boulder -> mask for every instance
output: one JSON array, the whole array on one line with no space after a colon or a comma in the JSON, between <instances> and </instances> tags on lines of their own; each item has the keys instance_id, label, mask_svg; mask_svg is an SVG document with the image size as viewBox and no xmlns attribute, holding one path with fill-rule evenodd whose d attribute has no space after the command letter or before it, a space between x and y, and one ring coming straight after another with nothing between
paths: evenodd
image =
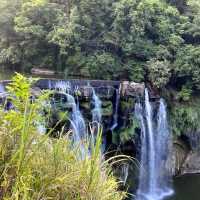
<instances>
[{"instance_id":1,"label":"boulder","mask_svg":"<svg viewBox=\"0 0 200 200\"><path fill-rule=\"evenodd\" d=\"M120 86L121 91L121 95L124 96L133 96L131 97L143 96L144 94L145 88L145 84L143 83L138 83L126 81L123 81Z\"/></svg>"},{"instance_id":2,"label":"boulder","mask_svg":"<svg viewBox=\"0 0 200 200\"><path fill-rule=\"evenodd\" d=\"M47 69L41 68L32 68L31 71L32 74L39 75L47 75L51 76L56 74L55 71Z\"/></svg>"}]
</instances>

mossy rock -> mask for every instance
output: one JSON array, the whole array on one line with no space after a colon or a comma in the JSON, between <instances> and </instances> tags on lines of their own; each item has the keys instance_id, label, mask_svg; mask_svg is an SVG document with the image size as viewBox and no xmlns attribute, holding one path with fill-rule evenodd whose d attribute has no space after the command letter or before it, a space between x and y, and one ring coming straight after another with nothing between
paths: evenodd
<instances>
[{"instance_id":1,"label":"mossy rock","mask_svg":"<svg viewBox=\"0 0 200 200\"><path fill-rule=\"evenodd\" d=\"M135 134L135 128L133 127L130 127L123 129L121 133L120 134L120 139L121 143L124 143L128 141L132 138L133 138L133 137Z\"/></svg>"},{"instance_id":2,"label":"mossy rock","mask_svg":"<svg viewBox=\"0 0 200 200\"><path fill-rule=\"evenodd\" d=\"M90 110L91 109L90 102L80 102L80 108L87 110Z\"/></svg>"},{"instance_id":3,"label":"mossy rock","mask_svg":"<svg viewBox=\"0 0 200 200\"><path fill-rule=\"evenodd\" d=\"M116 145L119 145L120 144L120 140L119 133L117 132L112 132L112 143Z\"/></svg>"},{"instance_id":4,"label":"mossy rock","mask_svg":"<svg viewBox=\"0 0 200 200\"><path fill-rule=\"evenodd\" d=\"M103 101L102 104L102 108L110 107L112 105L112 101Z\"/></svg>"},{"instance_id":5,"label":"mossy rock","mask_svg":"<svg viewBox=\"0 0 200 200\"><path fill-rule=\"evenodd\" d=\"M176 103L172 105L171 106L169 110L170 112L170 121L172 129L172 131L174 135L178 135L190 133L197 132L197 130L200 130L200 122L199 124L200 118L200 108L199 106L200 102L200 98L195 98L189 103Z\"/></svg>"},{"instance_id":6,"label":"mossy rock","mask_svg":"<svg viewBox=\"0 0 200 200\"><path fill-rule=\"evenodd\" d=\"M128 100L121 100L120 103L120 107L122 112L126 112L131 110L135 107L134 106L135 103L133 98L128 98Z\"/></svg>"},{"instance_id":7,"label":"mossy rock","mask_svg":"<svg viewBox=\"0 0 200 200\"><path fill-rule=\"evenodd\" d=\"M67 110L71 110L72 109L72 105L70 103L66 103L56 102L55 105L56 110L64 110L62 111Z\"/></svg>"},{"instance_id":8,"label":"mossy rock","mask_svg":"<svg viewBox=\"0 0 200 200\"><path fill-rule=\"evenodd\" d=\"M132 118L131 123L130 125L126 127L121 129L120 132L120 141L122 144L127 142L132 139L135 135L136 133L136 129L139 129L140 127L137 119L136 118Z\"/></svg>"},{"instance_id":9,"label":"mossy rock","mask_svg":"<svg viewBox=\"0 0 200 200\"><path fill-rule=\"evenodd\" d=\"M103 117L108 116L112 116L113 114L113 107L112 103L110 104L106 107L102 107L102 116L105 116Z\"/></svg>"},{"instance_id":10,"label":"mossy rock","mask_svg":"<svg viewBox=\"0 0 200 200\"><path fill-rule=\"evenodd\" d=\"M60 111L57 113L58 119L58 121L68 121L69 117L69 112L65 111L66 112L62 111Z\"/></svg>"}]
</instances>

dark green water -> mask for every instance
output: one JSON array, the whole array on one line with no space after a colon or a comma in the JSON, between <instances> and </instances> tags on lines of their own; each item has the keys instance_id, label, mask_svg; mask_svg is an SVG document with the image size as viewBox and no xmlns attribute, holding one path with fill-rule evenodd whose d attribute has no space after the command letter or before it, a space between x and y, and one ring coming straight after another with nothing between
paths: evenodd
<instances>
[{"instance_id":1,"label":"dark green water","mask_svg":"<svg viewBox=\"0 0 200 200\"><path fill-rule=\"evenodd\" d=\"M184 175L186 176L179 177L174 180L174 185L175 195L171 198L168 200L200 200L200 175Z\"/></svg>"}]
</instances>

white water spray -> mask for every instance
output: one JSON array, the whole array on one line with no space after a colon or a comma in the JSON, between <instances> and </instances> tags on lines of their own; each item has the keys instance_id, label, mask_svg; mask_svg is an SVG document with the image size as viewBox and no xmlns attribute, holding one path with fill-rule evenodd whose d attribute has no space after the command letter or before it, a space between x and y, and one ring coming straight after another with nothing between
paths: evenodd
<instances>
[{"instance_id":1,"label":"white water spray","mask_svg":"<svg viewBox=\"0 0 200 200\"><path fill-rule=\"evenodd\" d=\"M161 98L159 109L157 115L157 124L153 120L153 110L150 102L148 92L146 88L145 93L145 105L144 109L141 104L136 104L135 110L137 118L140 122L141 130L141 163L139 181L139 185L137 193L137 200L164 200L168 196L172 195L173 191L170 186L170 177L171 179L170 172L166 169L166 164L169 158L170 152L169 150L171 146L171 139L170 132L168 127L167 118L166 107L163 100Z\"/></svg>"},{"instance_id":2,"label":"white water spray","mask_svg":"<svg viewBox=\"0 0 200 200\"><path fill-rule=\"evenodd\" d=\"M113 118L113 124L111 128L111 132L112 131L118 126L118 110L120 97L119 90L118 88L116 91L115 109L115 110Z\"/></svg>"},{"instance_id":3,"label":"white water spray","mask_svg":"<svg viewBox=\"0 0 200 200\"><path fill-rule=\"evenodd\" d=\"M5 92L5 88L3 84L1 82L0 85L0 93L4 93Z\"/></svg>"},{"instance_id":4,"label":"white water spray","mask_svg":"<svg viewBox=\"0 0 200 200\"><path fill-rule=\"evenodd\" d=\"M92 89L92 94L93 92L92 98L92 102L94 106L93 110L92 111L92 121L95 122L101 123L102 117L102 113L101 106L102 108L102 103L99 97L97 96L95 91L93 87Z\"/></svg>"}]
</instances>

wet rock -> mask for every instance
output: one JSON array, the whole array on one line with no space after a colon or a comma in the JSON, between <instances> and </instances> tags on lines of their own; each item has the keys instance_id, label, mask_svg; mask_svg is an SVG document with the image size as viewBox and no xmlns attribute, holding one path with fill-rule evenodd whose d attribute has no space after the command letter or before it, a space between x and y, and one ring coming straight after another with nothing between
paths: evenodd
<instances>
[{"instance_id":1,"label":"wet rock","mask_svg":"<svg viewBox=\"0 0 200 200\"><path fill-rule=\"evenodd\" d=\"M172 155L171 159L168 164L168 168L171 172L171 174L175 176L176 175L180 175L182 170L183 165L185 161L190 150L189 149L187 143L183 140L179 138L179 139L174 140L173 144Z\"/></svg>"},{"instance_id":2,"label":"wet rock","mask_svg":"<svg viewBox=\"0 0 200 200\"><path fill-rule=\"evenodd\" d=\"M200 173L200 151L191 152L193 151L191 151L188 155L183 165L181 172L181 174L191 174Z\"/></svg>"},{"instance_id":3,"label":"wet rock","mask_svg":"<svg viewBox=\"0 0 200 200\"><path fill-rule=\"evenodd\" d=\"M106 107L102 107L102 115L103 117L108 116L106 117L110 116L110 118L113 114L113 106L111 101L109 104L108 103Z\"/></svg>"},{"instance_id":4,"label":"wet rock","mask_svg":"<svg viewBox=\"0 0 200 200\"><path fill-rule=\"evenodd\" d=\"M120 108L121 112L126 113L131 113L129 112L133 113L135 103L134 99L130 98L126 100L121 100L120 103Z\"/></svg>"},{"instance_id":5,"label":"wet rock","mask_svg":"<svg viewBox=\"0 0 200 200\"><path fill-rule=\"evenodd\" d=\"M38 68L32 68L31 71L32 74L39 75L47 75L52 76L50 75L54 75L57 73L55 71L46 69Z\"/></svg>"},{"instance_id":6,"label":"wet rock","mask_svg":"<svg viewBox=\"0 0 200 200\"><path fill-rule=\"evenodd\" d=\"M188 142L190 146L191 150L196 151L200 151L200 131L196 131L194 132L190 132L185 134L185 137L187 137Z\"/></svg>"},{"instance_id":7,"label":"wet rock","mask_svg":"<svg viewBox=\"0 0 200 200\"><path fill-rule=\"evenodd\" d=\"M102 108L110 107L112 105L112 101L103 101L102 104Z\"/></svg>"},{"instance_id":8,"label":"wet rock","mask_svg":"<svg viewBox=\"0 0 200 200\"><path fill-rule=\"evenodd\" d=\"M133 96L131 97L143 96L144 94L145 87L144 83L138 83L126 81L122 82L120 86L121 90L121 95L124 96Z\"/></svg>"},{"instance_id":9,"label":"wet rock","mask_svg":"<svg viewBox=\"0 0 200 200\"><path fill-rule=\"evenodd\" d=\"M90 111L91 107L90 102L86 101L84 102L80 102L80 109L81 109L85 110Z\"/></svg>"}]
</instances>

